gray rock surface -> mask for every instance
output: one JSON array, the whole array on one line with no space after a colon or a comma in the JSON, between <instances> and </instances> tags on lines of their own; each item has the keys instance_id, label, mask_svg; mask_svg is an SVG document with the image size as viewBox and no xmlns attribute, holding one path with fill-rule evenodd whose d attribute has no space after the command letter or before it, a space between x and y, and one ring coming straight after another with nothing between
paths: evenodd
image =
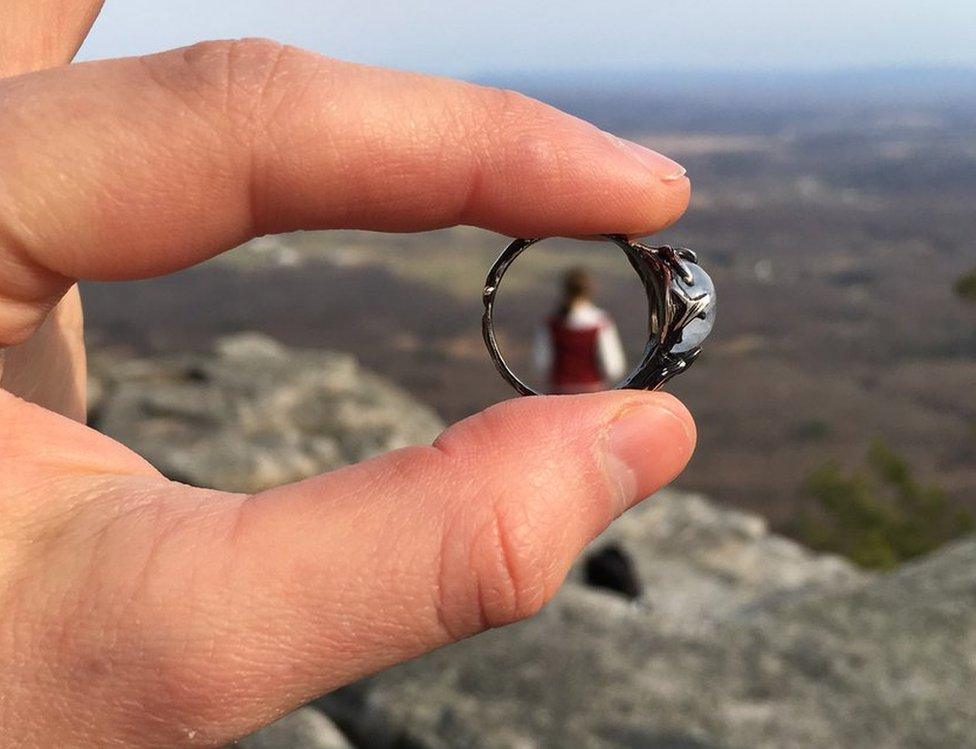
<instances>
[{"instance_id":1,"label":"gray rock surface","mask_svg":"<svg viewBox=\"0 0 976 749\"><path fill-rule=\"evenodd\" d=\"M716 506L700 496L665 490L623 516L591 545L590 552L614 543L630 557L645 590L639 601L654 617L679 628L698 627L741 614L765 600L796 591L815 588L840 589L860 582L866 575L841 557L815 554L789 539L770 533L764 518ZM577 565L569 576L570 581L582 582L581 565Z\"/></svg>"},{"instance_id":2,"label":"gray rock surface","mask_svg":"<svg viewBox=\"0 0 976 749\"><path fill-rule=\"evenodd\" d=\"M887 576L865 579L836 593L816 588L757 601L756 606L706 626L681 630L616 596L570 584L536 619L476 637L327 697L320 702L361 746L437 748L459 746L490 749L528 749L532 747L707 748L728 747L867 748L976 747L976 540L969 540Z\"/></svg>"},{"instance_id":3,"label":"gray rock surface","mask_svg":"<svg viewBox=\"0 0 976 749\"><path fill-rule=\"evenodd\" d=\"M311 707L304 707L291 713L272 724L240 741L235 745L241 749L354 749L353 745L349 742L338 728L321 712Z\"/></svg>"},{"instance_id":4,"label":"gray rock surface","mask_svg":"<svg viewBox=\"0 0 976 749\"><path fill-rule=\"evenodd\" d=\"M90 411L93 425L143 455L167 476L197 486L249 493L303 478L406 445L431 442L443 427L437 415L391 384L361 368L350 355L321 351L292 350L261 334L247 333L218 339L213 353L190 353L144 360L103 353L92 356L90 367L93 399Z\"/></svg>"}]
</instances>

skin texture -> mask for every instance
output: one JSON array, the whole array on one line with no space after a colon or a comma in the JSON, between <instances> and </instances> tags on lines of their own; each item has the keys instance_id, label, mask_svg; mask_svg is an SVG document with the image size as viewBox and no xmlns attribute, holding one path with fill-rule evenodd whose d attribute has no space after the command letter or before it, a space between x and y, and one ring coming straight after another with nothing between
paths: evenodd
<instances>
[{"instance_id":1,"label":"skin texture","mask_svg":"<svg viewBox=\"0 0 976 749\"><path fill-rule=\"evenodd\" d=\"M324 691L467 635L532 615L554 594L577 552L618 514L676 476L691 455L696 432L689 413L668 394L631 392L521 399L500 404L449 428L432 446L411 448L253 497L201 490L170 482L129 449L83 426L83 361L76 279L136 279L182 269L262 233L302 228L357 227L406 232L467 222L509 234L648 233L675 221L687 204L690 186L676 164L517 94L343 63L262 40L214 42L143 58L62 67L79 44L100 4L16 0L0 9L4 71L37 71L0 80L0 346L7 346L0 403L0 746L212 746L242 735Z\"/></svg>"},{"instance_id":2,"label":"skin texture","mask_svg":"<svg viewBox=\"0 0 976 749\"><path fill-rule=\"evenodd\" d=\"M103 0L5 0L2 12L3 24L0 28L0 75L9 76L49 68L68 63L80 47L103 4Z\"/></svg>"},{"instance_id":3,"label":"skin texture","mask_svg":"<svg viewBox=\"0 0 976 749\"><path fill-rule=\"evenodd\" d=\"M85 415L85 360L81 300L75 288L67 293L41 327L22 345L9 349L0 359L0 386L77 420L83 420ZM102 0L6 0L0 14L0 79L65 64L71 60L83 41L103 4ZM4 376L5 363L8 375Z\"/></svg>"}]
</instances>

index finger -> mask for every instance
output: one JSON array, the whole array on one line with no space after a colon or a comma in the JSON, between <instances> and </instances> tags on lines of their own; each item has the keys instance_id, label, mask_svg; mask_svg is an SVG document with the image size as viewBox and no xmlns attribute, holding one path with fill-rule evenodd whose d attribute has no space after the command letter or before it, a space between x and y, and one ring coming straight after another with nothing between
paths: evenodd
<instances>
[{"instance_id":1,"label":"index finger","mask_svg":"<svg viewBox=\"0 0 976 749\"><path fill-rule=\"evenodd\" d=\"M77 51L102 7L104 0L5 0L0 11L0 76L17 74L67 63Z\"/></svg>"},{"instance_id":2,"label":"index finger","mask_svg":"<svg viewBox=\"0 0 976 749\"><path fill-rule=\"evenodd\" d=\"M73 279L122 279L158 275L192 265L259 234L305 228L363 228L392 231L414 231L464 223L515 235L644 234L671 224L686 208L690 187L680 165L543 104L514 93L452 81L338 62L304 51L258 40L208 43L149 57L85 64L11 79L0 84L0 259L0 346L26 337Z\"/></svg>"}]
</instances>

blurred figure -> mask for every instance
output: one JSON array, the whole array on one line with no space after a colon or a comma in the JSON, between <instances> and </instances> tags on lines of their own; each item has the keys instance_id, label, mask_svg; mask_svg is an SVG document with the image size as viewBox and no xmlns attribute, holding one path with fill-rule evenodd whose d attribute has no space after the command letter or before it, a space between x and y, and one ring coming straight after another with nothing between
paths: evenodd
<instances>
[{"instance_id":1,"label":"blurred figure","mask_svg":"<svg viewBox=\"0 0 976 749\"><path fill-rule=\"evenodd\" d=\"M624 353L616 326L611 317L592 302L594 282L584 269L575 268L568 271L563 278L563 297L558 309L537 332L533 352L533 363L537 372L547 377L550 384L550 392L559 394L592 392L605 389L623 377L626 365Z\"/></svg>"}]
</instances>

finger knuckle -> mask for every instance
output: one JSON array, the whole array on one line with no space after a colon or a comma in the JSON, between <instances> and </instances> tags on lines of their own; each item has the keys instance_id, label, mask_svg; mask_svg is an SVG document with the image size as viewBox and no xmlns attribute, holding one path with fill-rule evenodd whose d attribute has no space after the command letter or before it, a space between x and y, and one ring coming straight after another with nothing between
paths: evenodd
<instances>
[{"instance_id":1,"label":"finger knuckle","mask_svg":"<svg viewBox=\"0 0 976 749\"><path fill-rule=\"evenodd\" d=\"M434 442L435 447L452 457L463 459L470 455L475 458L500 444L504 444L506 436L519 428L520 409L512 407L512 403L505 402L491 405L486 409L475 414L452 426L440 435Z\"/></svg>"},{"instance_id":2,"label":"finger knuckle","mask_svg":"<svg viewBox=\"0 0 976 749\"><path fill-rule=\"evenodd\" d=\"M0 279L0 348L20 344L32 336L40 326L48 314L71 284L71 279L46 267L35 259L38 254L38 245L34 233L16 215L16 211L8 208L13 198L8 201L0 184L0 266L5 269Z\"/></svg>"},{"instance_id":3,"label":"finger knuckle","mask_svg":"<svg viewBox=\"0 0 976 749\"><path fill-rule=\"evenodd\" d=\"M284 53L285 46L270 39L256 38L202 42L183 50L182 59L196 80L211 88L214 93L219 94L231 114L240 109L240 104L256 95L260 95L272 71Z\"/></svg>"},{"instance_id":4,"label":"finger knuckle","mask_svg":"<svg viewBox=\"0 0 976 749\"><path fill-rule=\"evenodd\" d=\"M565 118L565 115L552 107L540 101L515 90L495 88L486 90L487 118L499 133L520 132L518 133L545 135L556 121Z\"/></svg>"},{"instance_id":5,"label":"finger knuckle","mask_svg":"<svg viewBox=\"0 0 976 749\"><path fill-rule=\"evenodd\" d=\"M512 133L522 133L533 127L547 109L546 105L514 90L469 84L465 84L454 90L459 98L451 100L454 106L448 109L455 116L450 120L451 129L448 134L452 134L457 143L464 145L479 142L489 143L494 147L502 147L511 139Z\"/></svg>"},{"instance_id":6,"label":"finger knuckle","mask_svg":"<svg viewBox=\"0 0 976 749\"><path fill-rule=\"evenodd\" d=\"M199 42L182 50L182 58L189 65L198 67L202 70L214 69L226 71L232 66L252 65L257 66L273 63L286 45L271 39L254 37L229 40L218 40Z\"/></svg>"},{"instance_id":7,"label":"finger knuckle","mask_svg":"<svg viewBox=\"0 0 976 749\"><path fill-rule=\"evenodd\" d=\"M552 556L559 550L547 548L543 530L534 526L532 506L537 500L548 501L543 497L535 496L530 480L523 491L507 484L502 486L474 464L480 450L456 443L444 453L466 485L465 500L457 504L443 531L439 588L438 614L442 625L453 640L483 629L501 626L533 616L542 608L554 586L551 571L558 567Z\"/></svg>"},{"instance_id":8,"label":"finger knuckle","mask_svg":"<svg viewBox=\"0 0 976 749\"><path fill-rule=\"evenodd\" d=\"M40 327L57 297L53 299L40 298L36 301L26 301L14 298L6 293L0 282L0 349L21 344L28 340ZM0 247L0 257L2 257L2 247Z\"/></svg>"},{"instance_id":9,"label":"finger knuckle","mask_svg":"<svg viewBox=\"0 0 976 749\"><path fill-rule=\"evenodd\" d=\"M543 106L540 102L520 92L510 89L488 87L484 89L488 106L495 121L500 124L516 122L522 119L526 113L539 111Z\"/></svg>"},{"instance_id":10,"label":"finger knuckle","mask_svg":"<svg viewBox=\"0 0 976 749\"><path fill-rule=\"evenodd\" d=\"M227 60L227 84L228 88L246 95L250 93L262 93L268 82L273 76L274 71L291 48L274 40L262 38L247 38L229 42L225 52Z\"/></svg>"},{"instance_id":11,"label":"finger knuckle","mask_svg":"<svg viewBox=\"0 0 976 749\"><path fill-rule=\"evenodd\" d=\"M475 567L477 578L478 602L481 618L489 628L501 626L533 616L542 608L546 599L545 570L548 566L545 551L534 534L521 498L517 500L502 500L492 505L491 511L480 532L475 547Z\"/></svg>"},{"instance_id":12,"label":"finger knuckle","mask_svg":"<svg viewBox=\"0 0 976 749\"><path fill-rule=\"evenodd\" d=\"M311 76L321 78L331 61L323 56L266 38L246 38L242 39L201 42L181 51L180 62L189 73L190 84L181 78L179 84L223 108L226 114L237 127L263 123L269 113L275 109L290 90L290 83L300 84Z\"/></svg>"}]
</instances>

